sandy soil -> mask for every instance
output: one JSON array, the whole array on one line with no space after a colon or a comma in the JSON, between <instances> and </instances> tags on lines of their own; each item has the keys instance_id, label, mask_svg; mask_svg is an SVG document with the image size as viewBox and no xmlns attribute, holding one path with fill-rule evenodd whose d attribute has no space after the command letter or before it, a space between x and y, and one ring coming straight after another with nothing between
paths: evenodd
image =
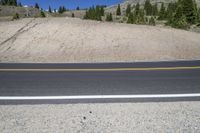
<instances>
[{"instance_id":1,"label":"sandy soil","mask_svg":"<svg viewBox=\"0 0 200 133\"><path fill-rule=\"evenodd\" d=\"M36 19L23 19L18 21L8 22L0 22L0 61L3 62L121 62L144 61L174 60L181 59L200 59L200 34L181 30L139 25L134 25L111 23L107 23L77 19L77 18L40 18Z\"/></svg>"},{"instance_id":2,"label":"sandy soil","mask_svg":"<svg viewBox=\"0 0 200 133\"><path fill-rule=\"evenodd\" d=\"M138 133L147 132L178 132L176 133L200 132L200 102L173 102L171 103L110 103L104 104L77 104L55 105L30 105L8 106L0 106L0 133L6 133L10 132L19 133L23 132L46 133L64 132L73 133L116 133L127 133L140 132Z\"/></svg>"}]
</instances>

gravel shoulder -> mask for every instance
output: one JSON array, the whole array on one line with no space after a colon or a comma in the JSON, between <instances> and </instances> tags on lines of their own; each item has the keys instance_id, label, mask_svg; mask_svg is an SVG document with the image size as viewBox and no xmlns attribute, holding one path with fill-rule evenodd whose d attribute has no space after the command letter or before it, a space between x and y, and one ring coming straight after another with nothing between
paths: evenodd
<instances>
[{"instance_id":1,"label":"gravel shoulder","mask_svg":"<svg viewBox=\"0 0 200 133\"><path fill-rule=\"evenodd\" d=\"M200 118L200 102L173 102L171 103L118 103L96 104L77 104L55 105L30 105L8 106L0 106L0 122L1 120L0 129L1 133L13 132L17 133L26 132L42 133L43 132L53 133L58 132L103 132L107 133L114 132L122 133L127 132L164 132L200 132L200 126L199 128Z\"/></svg>"},{"instance_id":2,"label":"gravel shoulder","mask_svg":"<svg viewBox=\"0 0 200 133\"><path fill-rule=\"evenodd\" d=\"M22 19L18 21L8 22L0 22L0 62L31 62L35 63L42 62L40 63L56 62L61 63L100 62L123 62L146 61L180 60L200 59L200 34L187 31L174 29L140 25L135 25L112 23L100 22L77 19L77 18L39 18L35 19Z\"/></svg>"}]
</instances>

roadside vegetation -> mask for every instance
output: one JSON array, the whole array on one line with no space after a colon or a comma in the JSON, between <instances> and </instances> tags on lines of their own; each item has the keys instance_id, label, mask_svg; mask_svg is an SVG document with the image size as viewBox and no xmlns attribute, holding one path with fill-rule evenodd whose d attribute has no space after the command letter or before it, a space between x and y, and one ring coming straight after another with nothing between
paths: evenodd
<instances>
[{"instance_id":1,"label":"roadside vegetation","mask_svg":"<svg viewBox=\"0 0 200 133\"><path fill-rule=\"evenodd\" d=\"M179 0L176 2L172 2L168 4L161 3L159 6L158 3L152 4L150 0L146 0L143 6L138 3L135 5L128 4L126 8L125 14L122 12L120 4L117 5L116 13L115 14L111 13L104 13L104 7L102 6L98 6L89 8L86 12L86 14L83 19L88 19L102 21L102 18L105 18L105 21L114 21L114 19L118 19L121 17L123 18L122 22L125 23L123 22L130 24L137 24L150 25L155 26L157 22L158 23L164 23L164 25L182 29L188 29L192 26L196 26L200 27L200 8L197 7L197 4L195 0ZM115 15L114 17L112 16Z\"/></svg>"},{"instance_id":2,"label":"roadside vegetation","mask_svg":"<svg viewBox=\"0 0 200 133\"><path fill-rule=\"evenodd\" d=\"M84 19L89 19L93 20L102 21L102 16L104 16L104 7L106 6L101 6L97 5L95 8L94 6L89 8L86 12L85 17L84 15Z\"/></svg>"},{"instance_id":3,"label":"roadside vegetation","mask_svg":"<svg viewBox=\"0 0 200 133\"><path fill-rule=\"evenodd\" d=\"M160 10L158 10L158 6L157 3L154 5L151 4L150 0L146 0L146 1L143 8L139 4L139 2L132 11L130 5L127 6L126 15L128 16L128 20L127 23L138 24L143 24L156 25L156 21L165 21L165 25L167 25L175 28L186 29L190 28L190 26L194 25L199 26L200 24L200 9L197 8L197 5L195 0L180 0L177 2L173 2L168 4L168 6L165 6L163 2L161 5Z\"/></svg>"},{"instance_id":4,"label":"roadside vegetation","mask_svg":"<svg viewBox=\"0 0 200 133\"><path fill-rule=\"evenodd\" d=\"M4 5L15 6L21 5L21 3L17 3L17 0L0 0L0 5Z\"/></svg>"},{"instance_id":5,"label":"roadside vegetation","mask_svg":"<svg viewBox=\"0 0 200 133\"><path fill-rule=\"evenodd\" d=\"M13 19L11 20L16 20L20 18L20 17L18 13L17 13L13 15Z\"/></svg>"}]
</instances>

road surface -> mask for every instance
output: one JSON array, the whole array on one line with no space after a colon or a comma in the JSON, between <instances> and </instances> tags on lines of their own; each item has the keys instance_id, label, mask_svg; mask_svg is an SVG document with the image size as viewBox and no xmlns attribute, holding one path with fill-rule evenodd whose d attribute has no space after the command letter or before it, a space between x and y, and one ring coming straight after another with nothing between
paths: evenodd
<instances>
[{"instance_id":1,"label":"road surface","mask_svg":"<svg viewBox=\"0 0 200 133\"><path fill-rule=\"evenodd\" d=\"M200 61L179 61L177 62L152 62L130 63L114 63L80 64L32 64L0 63L0 104L21 104L26 103L30 104L51 103L69 103L76 102L74 103L85 102L130 102L169 101L193 101L200 100Z\"/></svg>"}]
</instances>

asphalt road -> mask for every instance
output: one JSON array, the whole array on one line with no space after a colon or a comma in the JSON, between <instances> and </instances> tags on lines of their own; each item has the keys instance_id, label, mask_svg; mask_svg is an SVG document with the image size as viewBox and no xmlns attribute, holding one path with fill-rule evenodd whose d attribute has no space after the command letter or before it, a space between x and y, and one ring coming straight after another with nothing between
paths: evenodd
<instances>
[{"instance_id":1,"label":"asphalt road","mask_svg":"<svg viewBox=\"0 0 200 133\"><path fill-rule=\"evenodd\" d=\"M0 63L0 104L43 103L63 103L96 102L134 102L165 101L193 101L200 100L200 61L180 61L178 62L158 62L124 63L75 64L22 64ZM20 97L25 97L28 99L20 99ZM34 99L29 99L31 97Z\"/></svg>"}]
</instances>

